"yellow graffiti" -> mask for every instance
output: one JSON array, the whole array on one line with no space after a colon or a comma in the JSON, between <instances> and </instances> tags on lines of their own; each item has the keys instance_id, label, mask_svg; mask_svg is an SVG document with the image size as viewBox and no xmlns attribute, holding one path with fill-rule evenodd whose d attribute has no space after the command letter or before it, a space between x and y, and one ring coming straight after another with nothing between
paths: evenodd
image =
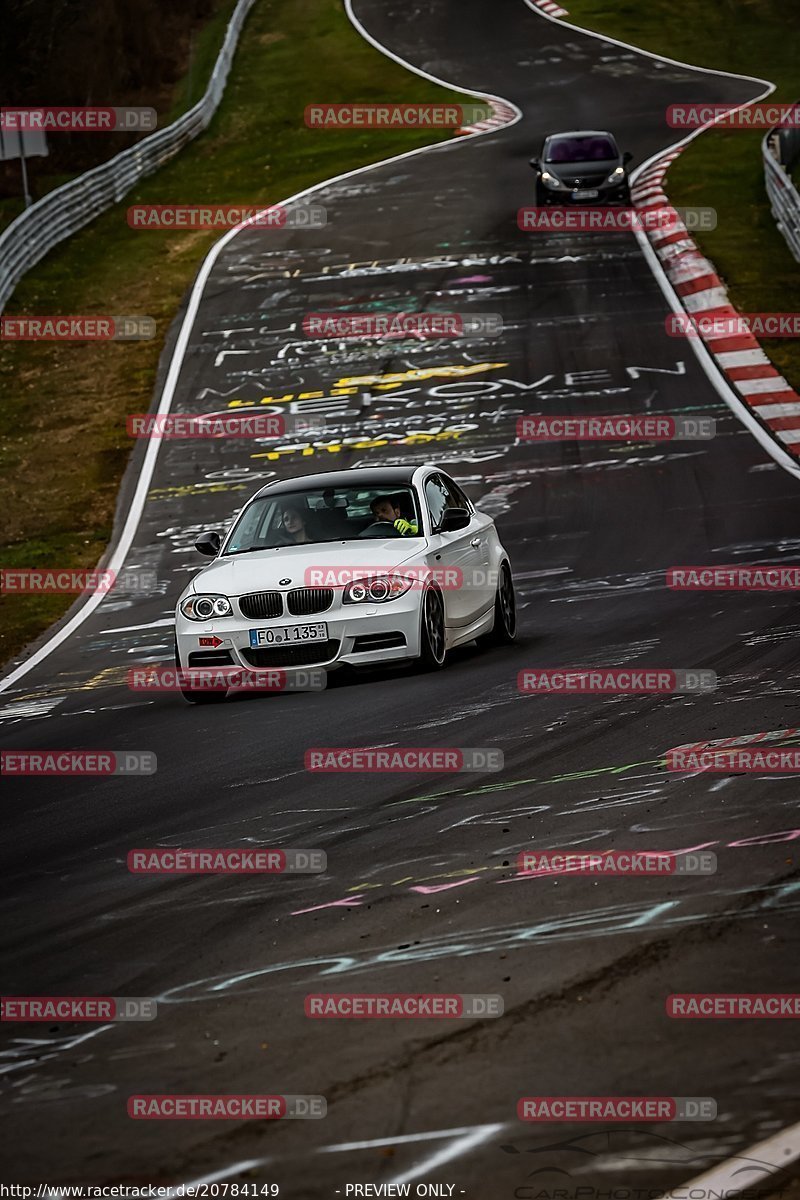
<instances>
[{"instance_id":1,"label":"yellow graffiti","mask_svg":"<svg viewBox=\"0 0 800 1200\"><path fill-rule=\"evenodd\" d=\"M276 405L306 400L333 399L358 394L364 386L369 385L380 391L390 391L398 389L403 383L421 381L434 378L460 378L506 367L509 363L490 363L486 362L467 366L457 365L415 369L400 373L343 378L331 386L329 391L319 390L262 397L259 401L236 399L227 402L227 408L252 407L259 405Z\"/></svg>"},{"instance_id":2,"label":"yellow graffiti","mask_svg":"<svg viewBox=\"0 0 800 1200\"><path fill-rule=\"evenodd\" d=\"M401 439L393 440L386 438L351 440L325 444L318 443L302 446L294 446L253 454L251 458L274 461L285 455L299 454L305 457L324 452L334 454L346 450L364 450L387 446L418 445L435 441L460 438L463 431L445 431L435 434L415 433Z\"/></svg>"},{"instance_id":3,"label":"yellow graffiti","mask_svg":"<svg viewBox=\"0 0 800 1200\"><path fill-rule=\"evenodd\" d=\"M329 394L322 390L297 393L289 393L279 396L264 396L258 401L236 399L228 402L227 408L252 407L256 404L265 405L274 405L296 401L319 399L333 399L344 396L357 394L358 389L354 387L344 388L334 385Z\"/></svg>"},{"instance_id":4,"label":"yellow graffiti","mask_svg":"<svg viewBox=\"0 0 800 1200\"><path fill-rule=\"evenodd\" d=\"M486 362L467 366L460 365L414 369L405 372L393 374L369 375L358 377L345 377L335 386L397 384L441 377L448 378L459 378L492 370L507 367L509 363L490 363Z\"/></svg>"}]
</instances>

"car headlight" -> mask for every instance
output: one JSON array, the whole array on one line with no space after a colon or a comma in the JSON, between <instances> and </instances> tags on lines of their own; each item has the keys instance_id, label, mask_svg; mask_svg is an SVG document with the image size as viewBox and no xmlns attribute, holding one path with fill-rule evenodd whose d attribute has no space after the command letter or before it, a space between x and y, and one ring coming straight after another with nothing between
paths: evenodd
<instances>
[{"instance_id":1,"label":"car headlight","mask_svg":"<svg viewBox=\"0 0 800 1200\"><path fill-rule=\"evenodd\" d=\"M355 580L347 585L343 593L343 603L349 604L368 603L383 603L393 600L406 593L412 586L413 580L397 575L388 575Z\"/></svg>"},{"instance_id":2,"label":"car headlight","mask_svg":"<svg viewBox=\"0 0 800 1200\"><path fill-rule=\"evenodd\" d=\"M542 182L549 188L553 190L563 189L566 186L555 176L546 170L542 172L541 177Z\"/></svg>"},{"instance_id":3,"label":"car headlight","mask_svg":"<svg viewBox=\"0 0 800 1200\"><path fill-rule=\"evenodd\" d=\"M625 175L625 168L619 165L609 176L606 181L606 182L610 184L621 183Z\"/></svg>"},{"instance_id":4,"label":"car headlight","mask_svg":"<svg viewBox=\"0 0 800 1200\"><path fill-rule=\"evenodd\" d=\"M232 607L228 598L220 595L192 595L181 601L180 608L181 613L190 620L204 621L218 617L224 617L232 614Z\"/></svg>"}]
</instances>

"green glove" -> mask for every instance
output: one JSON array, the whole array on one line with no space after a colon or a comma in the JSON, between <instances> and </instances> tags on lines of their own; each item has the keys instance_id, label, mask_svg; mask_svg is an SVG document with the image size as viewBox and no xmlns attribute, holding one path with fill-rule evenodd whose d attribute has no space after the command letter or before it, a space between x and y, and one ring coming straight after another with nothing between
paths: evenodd
<instances>
[{"instance_id":1,"label":"green glove","mask_svg":"<svg viewBox=\"0 0 800 1200\"><path fill-rule=\"evenodd\" d=\"M416 522L409 522L402 518L398 518L394 523L394 528L402 535L406 535L410 533L413 535L417 535L418 529Z\"/></svg>"}]
</instances>

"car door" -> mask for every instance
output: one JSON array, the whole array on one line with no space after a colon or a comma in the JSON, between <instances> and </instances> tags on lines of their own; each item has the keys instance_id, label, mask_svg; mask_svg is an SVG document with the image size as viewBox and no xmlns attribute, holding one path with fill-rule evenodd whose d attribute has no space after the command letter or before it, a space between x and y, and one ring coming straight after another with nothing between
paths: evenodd
<instances>
[{"instance_id":1,"label":"car door","mask_svg":"<svg viewBox=\"0 0 800 1200\"><path fill-rule=\"evenodd\" d=\"M486 608L480 583L484 568L481 550L482 531L474 513L470 515L470 524L459 530L442 532L441 526L446 510L460 507L452 487L439 472L426 477L424 492L432 532L431 543L431 562L437 572L439 568L455 568L449 579L445 574L442 589L444 599L447 625L456 628L470 624ZM455 580L459 586L451 586Z\"/></svg>"},{"instance_id":2,"label":"car door","mask_svg":"<svg viewBox=\"0 0 800 1200\"><path fill-rule=\"evenodd\" d=\"M473 529L471 545L475 546L475 538L479 539L477 549L480 556L480 572L474 577L473 582L476 592L480 592L479 610L484 610L493 605L498 584L497 571L497 534L492 518L486 514L475 511L473 506L459 486L444 473L440 472L441 477L453 498L453 503L459 507L466 508L472 515L471 529Z\"/></svg>"}]
</instances>

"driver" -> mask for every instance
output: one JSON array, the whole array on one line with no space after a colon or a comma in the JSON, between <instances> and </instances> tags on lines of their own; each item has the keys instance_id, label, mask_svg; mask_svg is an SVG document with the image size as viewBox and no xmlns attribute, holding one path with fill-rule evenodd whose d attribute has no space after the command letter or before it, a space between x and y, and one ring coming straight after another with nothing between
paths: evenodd
<instances>
[{"instance_id":1,"label":"driver","mask_svg":"<svg viewBox=\"0 0 800 1200\"><path fill-rule=\"evenodd\" d=\"M407 521L402 517L400 508L392 497L388 496L374 497L369 506L376 520L391 523L401 536L418 536L418 526L416 521Z\"/></svg>"}]
</instances>

